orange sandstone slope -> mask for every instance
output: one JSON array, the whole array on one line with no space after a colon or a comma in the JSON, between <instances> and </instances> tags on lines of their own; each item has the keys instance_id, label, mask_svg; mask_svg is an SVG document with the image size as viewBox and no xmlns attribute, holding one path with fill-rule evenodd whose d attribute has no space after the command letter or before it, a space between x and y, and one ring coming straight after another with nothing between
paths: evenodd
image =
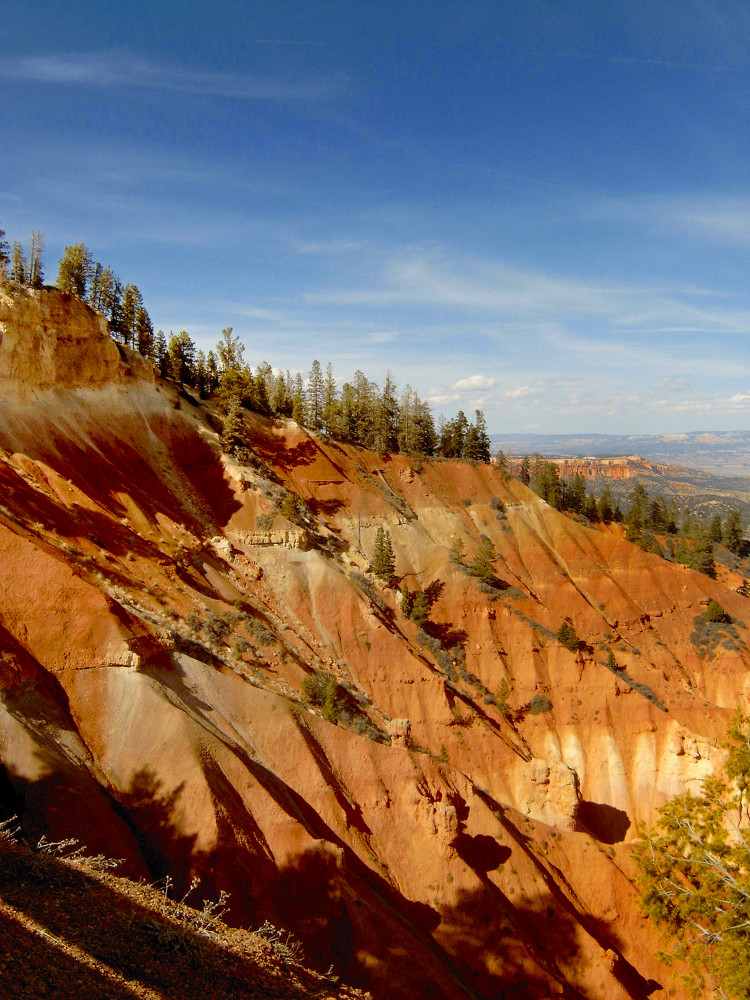
<instances>
[{"instance_id":1,"label":"orange sandstone slope","mask_svg":"<svg viewBox=\"0 0 750 1000\"><path fill-rule=\"evenodd\" d=\"M213 410L155 378L141 360L112 342L96 313L55 291L0 297L0 781L5 811L19 813L29 835L79 836L90 849L125 858L125 873L152 880L171 873L179 890L197 873L208 891L229 890L235 922L284 925L304 940L307 961L381 997L554 996L612 998L681 995L676 973L658 963L656 932L637 907L629 845L666 797L697 785L722 764L719 740L736 705L748 708L747 600L721 583L643 552L612 534L593 531L552 510L526 488L488 466L377 455L310 435L293 423L245 414L247 439L257 458L245 467L222 455ZM399 578L432 594L431 623L422 633L401 615L396 594L366 572L380 525L392 533ZM458 538L472 561L484 534L494 542L500 587L487 594L450 554ZM736 622L711 645L696 646L694 620L712 597L720 601ZM311 706L308 678L321 671L336 679L337 704ZM574 655L553 634L567 616L584 642ZM289 492L307 501L291 521L278 512ZM622 670L605 669L608 648Z\"/></svg>"}]
</instances>

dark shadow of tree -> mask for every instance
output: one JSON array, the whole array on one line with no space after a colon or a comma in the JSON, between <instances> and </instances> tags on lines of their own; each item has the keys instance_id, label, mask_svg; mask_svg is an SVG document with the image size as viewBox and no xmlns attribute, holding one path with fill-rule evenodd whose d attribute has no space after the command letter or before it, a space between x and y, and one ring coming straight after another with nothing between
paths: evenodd
<instances>
[{"instance_id":1,"label":"dark shadow of tree","mask_svg":"<svg viewBox=\"0 0 750 1000\"><path fill-rule=\"evenodd\" d=\"M461 646L468 640L468 634L464 629L456 628L449 624L445 623L426 622L423 627L425 632L429 635L438 639L443 647L447 650L449 650L456 646Z\"/></svg>"},{"instance_id":2,"label":"dark shadow of tree","mask_svg":"<svg viewBox=\"0 0 750 1000\"><path fill-rule=\"evenodd\" d=\"M186 892L192 876L196 874L203 880L210 869L208 856L196 848L197 835L180 833L180 800L184 790L184 782L168 791L149 768L142 768L133 775L126 790L116 794L120 814L124 822L132 831L138 843L152 881L160 881L169 876L179 896Z\"/></svg>"},{"instance_id":3,"label":"dark shadow of tree","mask_svg":"<svg viewBox=\"0 0 750 1000\"><path fill-rule=\"evenodd\" d=\"M571 998L581 996L566 981L554 958L560 954L574 966L577 954L577 922L548 894L514 903L482 874L478 890L461 893L454 904L437 911L373 884L350 877L340 859L322 847L306 852L281 871L269 898L277 901L269 918L293 929L305 943L307 953L316 968L325 969L330 963L349 984L372 991L374 996L407 997L465 996L482 998L545 996L551 991ZM507 847L487 844L483 838L467 838L462 847L468 857L473 857L480 870L504 863L510 855ZM489 848L490 856L480 856Z\"/></svg>"},{"instance_id":4,"label":"dark shadow of tree","mask_svg":"<svg viewBox=\"0 0 750 1000\"><path fill-rule=\"evenodd\" d=\"M445 587L445 582L441 580L436 579L427 586L424 591L426 597L429 605L431 607L440 599Z\"/></svg>"}]
</instances>

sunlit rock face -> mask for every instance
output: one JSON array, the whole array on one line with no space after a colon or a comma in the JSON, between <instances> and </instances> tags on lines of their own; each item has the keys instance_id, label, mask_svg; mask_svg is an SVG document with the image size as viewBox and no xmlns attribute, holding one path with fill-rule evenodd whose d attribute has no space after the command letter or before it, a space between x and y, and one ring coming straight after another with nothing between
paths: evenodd
<instances>
[{"instance_id":1,"label":"sunlit rock face","mask_svg":"<svg viewBox=\"0 0 750 1000\"><path fill-rule=\"evenodd\" d=\"M598 532L549 508L523 485L488 466L379 455L312 436L292 422L245 415L247 442L259 462L245 468L220 453L218 414L153 377L144 362L112 343L102 317L70 298L46 289L0 300L0 793L32 835L78 836L90 849L124 858L127 873L154 880L170 873L180 890L200 874L204 895L231 892L231 919L256 926L266 919L293 930L304 941L307 960L383 997L583 996L598 999L655 996L658 983L683 997L678 979L655 958L660 945L637 907L629 845L667 797L691 788L722 766L720 741L736 705L748 709L747 602L728 570L715 581L625 543L615 527ZM431 594L430 623L421 631L401 614L399 596L366 572L380 525L391 531L398 579ZM690 636L709 599L717 599L735 621L735 637L701 653ZM467 571L484 534L495 544L498 587L487 593ZM294 524L278 512L286 490L304 500L308 516ZM577 653L561 647L554 634L567 617L581 640ZM458 538L465 544L464 565L450 555ZM315 673L323 677L319 698L310 696ZM612 649L619 670L605 668Z\"/></svg>"},{"instance_id":2,"label":"sunlit rock face","mask_svg":"<svg viewBox=\"0 0 750 1000\"><path fill-rule=\"evenodd\" d=\"M133 379L154 380L152 367L136 353L116 344L109 335L106 318L76 298L51 290L19 289L12 294L0 292L0 383L4 392L56 388L92 388Z\"/></svg>"}]
</instances>

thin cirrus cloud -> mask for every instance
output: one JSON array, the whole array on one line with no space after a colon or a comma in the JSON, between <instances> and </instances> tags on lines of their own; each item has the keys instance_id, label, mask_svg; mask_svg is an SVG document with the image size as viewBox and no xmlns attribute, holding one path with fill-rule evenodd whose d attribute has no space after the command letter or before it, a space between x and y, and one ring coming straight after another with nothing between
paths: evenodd
<instances>
[{"instance_id":1,"label":"thin cirrus cloud","mask_svg":"<svg viewBox=\"0 0 750 1000\"><path fill-rule=\"evenodd\" d=\"M717 240L735 244L750 244L750 199L739 198L731 200L706 200L674 205L665 209L663 217L667 223L677 228L692 231L699 235Z\"/></svg>"},{"instance_id":2,"label":"thin cirrus cloud","mask_svg":"<svg viewBox=\"0 0 750 1000\"><path fill-rule=\"evenodd\" d=\"M623 335L664 333L683 334L745 334L750 332L750 310L722 304L720 292L710 296L704 289L677 286L667 291L642 285L608 284L526 270L487 260L473 260L417 254L389 260L384 266L379 287L308 294L308 300L335 306L394 307L418 304L429 307L447 308L487 314L504 321L526 322L561 321L572 318L596 321L600 329ZM712 301L709 307L703 304L707 298Z\"/></svg>"},{"instance_id":3,"label":"thin cirrus cloud","mask_svg":"<svg viewBox=\"0 0 750 1000\"><path fill-rule=\"evenodd\" d=\"M128 50L113 49L99 52L81 53L59 53L22 57L6 60L0 65L0 78L28 81L56 85L83 85L104 88L124 87L162 90L258 101L280 102L331 98L342 92L348 83L344 75L311 77L305 80L286 81L235 73L196 71L154 62Z\"/></svg>"}]
</instances>

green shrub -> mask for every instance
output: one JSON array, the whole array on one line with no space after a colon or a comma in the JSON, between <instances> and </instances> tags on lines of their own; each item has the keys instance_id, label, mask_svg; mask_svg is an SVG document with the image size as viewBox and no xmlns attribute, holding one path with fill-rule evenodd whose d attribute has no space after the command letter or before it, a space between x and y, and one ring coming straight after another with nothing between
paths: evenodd
<instances>
[{"instance_id":1,"label":"green shrub","mask_svg":"<svg viewBox=\"0 0 750 1000\"><path fill-rule=\"evenodd\" d=\"M542 694L536 694L532 699L529 705L529 713L535 715L549 712L552 708L552 704L549 698Z\"/></svg>"},{"instance_id":2,"label":"green shrub","mask_svg":"<svg viewBox=\"0 0 750 1000\"><path fill-rule=\"evenodd\" d=\"M209 641L215 643L221 643L225 641L230 630L229 625L221 617L210 611L207 612L206 620L203 624L202 629L204 637Z\"/></svg>"},{"instance_id":3,"label":"green shrub","mask_svg":"<svg viewBox=\"0 0 750 1000\"><path fill-rule=\"evenodd\" d=\"M327 680L323 705L323 714L326 721L332 724L337 723L341 706L341 702L338 696L338 686L334 677L330 675Z\"/></svg>"},{"instance_id":4,"label":"green shrub","mask_svg":"<svg viewBox=\"0 0 750 1000\"><path fill-rule=\"evenodd\" d=\"M620 670L621 668L618 664L615 658L614 653L610 650L608 654L605 666L611 671L615 672Z\"/></svg>"},{"instance_id":5,"label":"green shrub","mask_svg":"<svg viewBox=\"0 0 750 1000\"><path fill-rule=\"evenodd\" d=\"M322 707L325 701L328 684L331 675L324 671L320 671L306 676L303 680L301 687L301 692L304 699L311 705L318 707Z\"/></svg>"},{"instance_id":6,"label":"green shrub","mask_svg":"<svg viewBox=\"0 0 750 1000\"><path fill-rule=\"evenodd\" d=\"M409 616L417 625L421 627L425 625L429 619L429 602L427 596L420 590L413 595L413 602L410 611Z\"/></svg>"},{"instance_id":7,"label":"green shrub","mask_svg":"<svg viewBox=\"0 0 750 1000\"><path fill-rule=\"evenodd\" d=\"M572 652L577 652L579 648L579 639L576 633L575 629L571 623L567 621L563 621L555 636L562 646Z\"/></svg>"},{"instance_id":8,"label":"green shrub","mask_svg":"<svg viewBox=\"0 0 750 1000\"><path fill-rule=\"evenodd\" d=\"M299 522L301 513L301 500L292 493L287 492L279 505L278 510L280 515L293 522Z\"/></svg>"},{"instance_id":9,"label":"green shrub","mask_svg":"<svg viewBox=\"0 0 750 1000\"><path fill-rule=\"evenodd\" d=\"M707 622L716 623L727 623L731 622L731 618L726 612L719 602L715 600L711 600L706 610L704 617Z\"/></svg>"}]
</instances>

